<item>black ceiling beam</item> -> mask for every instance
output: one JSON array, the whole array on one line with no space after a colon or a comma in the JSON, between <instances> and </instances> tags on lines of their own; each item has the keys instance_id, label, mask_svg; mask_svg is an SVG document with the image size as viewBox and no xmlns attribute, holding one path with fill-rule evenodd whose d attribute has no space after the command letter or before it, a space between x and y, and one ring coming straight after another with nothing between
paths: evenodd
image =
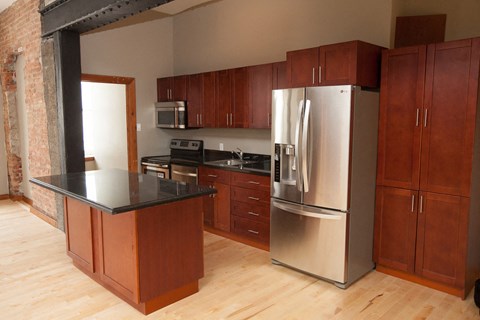
<instances>
[{"instance_id":1,"label":"black ceiling beam","mask_svg":"<svg viewBox=\"0 0 480 320\"><path fill-rule=\"evenodd\" d=\"M66 30L76 31L80 34L109 24L172 1L174 0L57 0L50 5L40 8L42 27L42 37L46 37L52 35L55 31Z\"/></svg>"}]
</instances>

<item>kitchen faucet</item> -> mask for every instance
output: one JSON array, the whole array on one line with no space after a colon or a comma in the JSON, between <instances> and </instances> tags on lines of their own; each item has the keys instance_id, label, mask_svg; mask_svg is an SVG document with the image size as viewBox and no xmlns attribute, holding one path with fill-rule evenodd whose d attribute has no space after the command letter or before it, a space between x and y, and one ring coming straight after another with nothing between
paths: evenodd
<instances>
[{"instance_id":1,"label":"kitchen faucet","mask_svg":"<svg viewBox=\"0 0 480 320\"><path fill-rule=\"evenodd\" d=\"M243 160L243 151L239 148L237 148L238 151L233 150L231 151L233 156L233 154L236 154L239 158L241 160Z\"/></svg>"}]
</instances>

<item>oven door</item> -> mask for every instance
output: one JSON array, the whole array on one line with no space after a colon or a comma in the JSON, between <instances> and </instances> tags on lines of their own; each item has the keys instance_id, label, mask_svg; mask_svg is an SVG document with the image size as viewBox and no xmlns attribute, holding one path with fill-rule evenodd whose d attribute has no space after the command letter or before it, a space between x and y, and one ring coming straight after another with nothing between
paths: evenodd
<instances>
[{"instance_id":1,"label":"oven door","mask_svg":"<svg viewBox=\"0 0 480 320\"><path fill-rule=\"evenodd\" d=\"M144 164L142 162L142 173L145 174L155 176L159 178L166 179L170 179L170 171L168 167L169 166L164 166L160 167L160 166Z\"/></svg>"},{"instance_id":2,"label":"oven door","mask_svg":"<svg viewBox=\"0 0 480 320\"><path fill-rule=\"evenodd\" d=\"M171 179L173 180L185 182L191 184L198 184L198 168L193 166L183 166L185 165L172 164L171 167L171 174L172 172Z\"/></svg>"}]
</instances>

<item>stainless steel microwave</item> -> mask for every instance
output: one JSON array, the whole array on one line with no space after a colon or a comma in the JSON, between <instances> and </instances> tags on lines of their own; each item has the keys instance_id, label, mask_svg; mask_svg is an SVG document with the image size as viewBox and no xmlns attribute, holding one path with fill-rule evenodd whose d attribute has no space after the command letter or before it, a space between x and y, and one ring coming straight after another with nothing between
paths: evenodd
<instances>
[{"instance_id":1,"label":"stainless steel microwave","mask_svg":"<svg viewBox=\"0 0 480 320\"><path fill-rule=\"evenodd\" d=\"M170 101L168 102L159 102L155 103L155 112L156 126L161 128L185 129L187 124L187 118L186 105L185 101Z\"/></svg>"}]
</instances>

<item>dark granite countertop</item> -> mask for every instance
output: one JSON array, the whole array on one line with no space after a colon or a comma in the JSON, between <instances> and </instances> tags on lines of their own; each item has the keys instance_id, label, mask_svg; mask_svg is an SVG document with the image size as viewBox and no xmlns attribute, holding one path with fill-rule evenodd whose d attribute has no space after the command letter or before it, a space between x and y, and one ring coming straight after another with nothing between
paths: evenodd
<instances>
[{"instance_id":1,"label":"dark granite countertop","mask_svg":"<svg viewBox=\"0 0 480 320\"><path fill-rule=\"evenodd\" d=\"M79 200L105 212L115 214L181 200L194 197L216 193L216 189L169 180L160 179L153 176L136 173L118 169L107 169L105 170L100 170L32 178L31 182L63 195Z\"/></svg>"}]
</instances>

